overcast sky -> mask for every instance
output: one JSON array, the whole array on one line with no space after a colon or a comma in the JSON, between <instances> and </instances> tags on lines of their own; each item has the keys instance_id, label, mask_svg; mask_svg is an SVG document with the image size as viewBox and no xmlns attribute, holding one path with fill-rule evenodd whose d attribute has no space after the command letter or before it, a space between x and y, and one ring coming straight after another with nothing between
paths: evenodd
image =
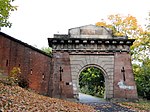
<instances>
[{"instance_id":1,"label":"overcast sky","mask_svg":"<svg viewBox=\"0 0 150 112\"><path fill-rule=\"evenodd\" d=\"M38 48L45 47L49 46L48 45L47 38L49 37L53 37L53 34L66 34L68 33L68 29L75 27L77 27L90 24L94 24L104 18L105 19L108 15L113 14L121 14L126 16L129 14L135 16L138 20L139 24L144 25L145 23L145 18L148 17L148 13L150 10L150 0L16 0L13 4L17 5L18 6L18 10L14 12L12 12L10 19L10 20L13 24L11 28L2 28L2 32L3 32L11 36L31 45L37 45Z\"/></svg>"}]
</instances>

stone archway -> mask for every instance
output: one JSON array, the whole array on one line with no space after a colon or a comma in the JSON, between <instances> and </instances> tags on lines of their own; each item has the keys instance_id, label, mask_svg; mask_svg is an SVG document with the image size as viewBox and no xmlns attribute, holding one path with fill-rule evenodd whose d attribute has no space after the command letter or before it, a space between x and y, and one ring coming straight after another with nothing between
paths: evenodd
<instances>
[{"instance_id":1,"label":"stone archway","mask_svg":"<svg viewBox=\"0 0 150 112\"><path fill-rule=\"evenodd\" d=\"M51 93L53 97L57 97L62 96L66 98L78 98L78 76L84 67L93 65L98 67L104 72L105 78L106 94L105 98L108 99L124 99L122 98L131 99L137 99L137 92L136 85L134 79L131 61L130 51L130 47L133 43L136 40L132 39L128 39L125 35L125 37L113 37L112 35L112 31L109 30L104 27L100 27L92 25L88 25L84 26L70 29L68 35L60 35L56 34L55 33L54 38L48 38L49 44L49 46L53 49L51 77L52 82L49 82L51 86L50 88L49 86L49 93ZM61 72L60 68L63 68L63 73Z\"/></svg>"},{"instance_id":2,"label":"stone archway","mask_svg":"<svg viewBox=\"0 0 150 112\"><path fill-rule=\"evenodd\" d=\"M105 74L107 74L104 69L100 66L91 64L84 66L80 71L78 75L77 83L78 83L77 87L78 87L79 94L81 93L82 95L82 93L87 94L91 94L89 95L100 97L106 99L106 92L105 90L107 90L107 84L106 86L105 81L107 77L106 77L107 75ZM89 85L86 84L87 82L88 84L92 82L92 84L94 80L95 82L95 84ZM104 92L103 90L102 90L99 91L98 86L102 89L104 89ZM86 80L90 80L87 78L91 78L92 77L91 81L86 82L88 81ZM93 88L93 85L97 86L95 87L97 88ZM79 96L79 101L80 99L80 95L77 96ZM88 72L88 76L86 75ZM100 93L99 93L100 91L102 92ZM97 85L98 83L99 85ZM90 91L89 89L90 87ZM98 72L95 72L96 71Z\"/></svg>"},{"instance_id":3,"label":"stone archway","mask_svg":"<svg viewBox=\"0 0 150 112\"><path fill-rule=\"evenodd\" d=\"M78 98L79 90L79 86L78 86L79 84L78 83L79 75L84 68L85 70L85 67L94 66L98 68L103 72L105 79L105 97L106 99L114 97L113 96L113 74L114 70L113 72L114 64L114 56L112 55L108 56L102 55L70 55L71 71L72 80L73 86L73 93L75 98Z\"/></svg>"}]
</instances>

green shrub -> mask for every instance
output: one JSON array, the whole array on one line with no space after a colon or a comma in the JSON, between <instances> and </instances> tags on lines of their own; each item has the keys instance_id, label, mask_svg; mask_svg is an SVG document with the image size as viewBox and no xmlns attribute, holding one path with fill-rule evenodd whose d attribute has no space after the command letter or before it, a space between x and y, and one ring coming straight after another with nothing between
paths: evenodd
<instances>
[{"instance_id":1,"label":"green shrub","mask_svg":"<svg viewBox=\"0 0 150 112\"><path fill-rule=\"evenodd\" d=\"M9 73L7 79L6 77L6 82L5 83L9 85L18 85L18 83L21 71L19 67L12 67L14 68L10 71L10 75Z\"/></svg>"},{"instance_id":2,"label":"green shrub","mask_svg":"<svg viewBox=\"0 0 150 112\"><path fill-rule=\"evenodd\" d=\"M145 59L147 60L144 60L141 66L139 65L134 64L133 67L135 78L135 79L137 86L138 95L149 100L150 100L150 59Z\"/></svg>"},{"instance_id":3,"label":"green shrub","mask_svg":"<svg viewBox=\"0 0 150 112\"><path fill-rule=\"evenodd\" d=\"M21 73L21 69L18 67L13 67L13 69L11 70L9 75L7 76L2 75L3 77L4 78L0 81L4 83L4 84L11 85L12 86L17 85L23 88L28 88L29 86L29 82L28 84L29 81L24 77L20 75Z\"/></svg>"}]
</instances>

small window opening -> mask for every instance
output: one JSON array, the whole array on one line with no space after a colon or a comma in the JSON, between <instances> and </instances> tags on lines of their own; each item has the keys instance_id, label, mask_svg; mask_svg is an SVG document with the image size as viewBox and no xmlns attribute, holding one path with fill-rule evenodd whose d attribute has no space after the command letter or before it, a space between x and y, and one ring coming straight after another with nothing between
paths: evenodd
<instances>
[{"instance_id":1,"label":"small window opening","mask_svg":"<svg viewBox=\"0 0 150 112\"><path fill-rule=\"evenodd\" d=\"M44 81L45 77L44 72L42 75L42 78Z\"/></svg>"},{"instance_id":2,"label":"small window opening","mask_svg":"<svg viewBox=\"0 0 150 112\"><path fill-rule=\"evenodd\" d=\"M69 85L69 82L66 82L66 85Z\"/></svg>"},{"instance_id":3,"label":"small window opening","mask_svg":"<svg viewBox=\"0 0 150 112\"><path fill-rule=\"evenodd\" d=\"M32 72L33 72L31 68L30 73L32 76Z\"/></svg>"},{"instance_id":4,"label":"small window opening","mask_svg":"<svg viewBox=\"0 0 150 112\"><path fill-rule=\"evenodd\" d=\"M6 60L6 66L8 66L8 60Z\"/></svg>"}]
</instances>

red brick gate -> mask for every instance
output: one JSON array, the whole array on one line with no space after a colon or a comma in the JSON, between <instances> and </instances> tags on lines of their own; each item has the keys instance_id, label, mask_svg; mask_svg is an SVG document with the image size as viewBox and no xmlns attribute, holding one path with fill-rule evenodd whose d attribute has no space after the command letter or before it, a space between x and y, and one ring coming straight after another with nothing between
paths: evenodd
<instances>
[{"instance_id":1,"label":"red brick gate","mask_svg":"<svg viewBox=\"0 0 150 112\"><path fill-rule=\"evenodd\" d=\"M48 39L49 43L49 46L52 47L53 51L52 64L53 62L53 85L54 87L53 96L57 97L72 98L78 98L79 90L79 86L78 81L80 72L87 66L96 66L102 70L104 74L105 80L105 98L108 99L118 98L137 99L137 91L132 69L130 51L130 47L133 43L135 39L129 39L126 37L113 37L111 31L109 31L105 28L103 27L99 27L92 25L88 25L86 26L79 27L71 29L70 28L68 35L54 35L54 38L50 38ZM63 70L63 73L61 69L60 71L60 66Z\"/></svg>"}]
</instances>

